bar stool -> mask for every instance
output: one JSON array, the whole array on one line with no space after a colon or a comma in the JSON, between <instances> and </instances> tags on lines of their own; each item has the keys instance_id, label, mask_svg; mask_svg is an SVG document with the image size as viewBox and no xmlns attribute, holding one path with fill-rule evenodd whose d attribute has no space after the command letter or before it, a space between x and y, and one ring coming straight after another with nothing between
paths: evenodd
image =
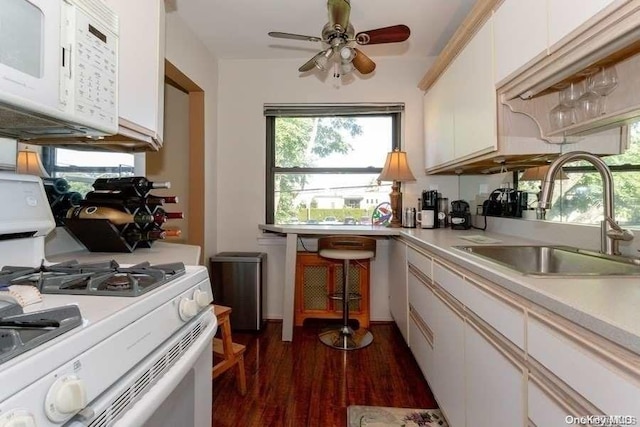
<instances>
[{"instance_id":1,"label":"bar stool","mask_svg":"<svg viewBox=\"0 0 640 427\"><path fill-rule=\"evenodd\" d=\"M342 300L343 314L343 322L340 328L324 331L319 335L319 339L326 345L337 349L348 350L363 348L369 345L373 340L373 335L363 327L355 331L348 325L349 315L349 301L361 299L360 293L349 292L349 265L351 260L374 259L376 250L376 239L360 236L338 235L318 238L318 255L324 258L339 260L343 260L343 287L341 293L329 294L330 299Z\"/></svg>"}]
</instances>

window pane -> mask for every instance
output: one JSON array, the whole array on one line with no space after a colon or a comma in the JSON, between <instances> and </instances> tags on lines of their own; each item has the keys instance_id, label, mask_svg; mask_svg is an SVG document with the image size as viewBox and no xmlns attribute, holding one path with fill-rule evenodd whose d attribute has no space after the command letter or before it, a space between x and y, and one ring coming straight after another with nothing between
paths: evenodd
<instances>
[{"instance_id":1,"label":"window pane","mask_svg":"<svg viewBox=\"0 0 640 427\"><path fill-rule=\"evenodd\" d=\"M374 210L380 203L389 202L390 184L378 185L376 181L378 174L285 174L277 173L275 177L275 186L276 190L274 195L275 217L275 224L299 223L320 224L369 224Z\"/></svg>"},{"instance_id":2,"label":"window pane","mask_svg":"<svg viewBox=\"0 0 640 427\"><path fill-rule=\"evenodd\" d=\"M72 191L80 192L83 196L88 192L92 190L92 184L97 178L104 177L110 177L133 176L134 172L134 154L120 153L74 150L55 148L55 162L53 169L50 173L52 176L64 178L69 182Z\"/></svg>"},{"instance_id":3,"label":"window pane","mask_svg":"<svg viewBox=\"0 0 640 427\"><path fill-rule=\"evenodd\" d=\"M391 149L393 116L355 116L351 117L337 116L335 117L279 117L275 119L276 156L276 167L332 167L341 168L364 167L383 167L386 155Z\"/></svg>"}]
</instances>

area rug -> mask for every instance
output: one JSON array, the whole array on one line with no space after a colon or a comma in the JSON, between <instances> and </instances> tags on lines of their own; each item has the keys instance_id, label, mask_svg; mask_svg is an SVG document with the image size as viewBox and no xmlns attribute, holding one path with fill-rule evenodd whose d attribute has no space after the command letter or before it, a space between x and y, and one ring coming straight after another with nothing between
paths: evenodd
<instances>
[{"instance_id":1,"label":"area rug","mask_svg":"<svg viewBox=\"0 0 640 427\"><path fill-rule=\"evenodd\" d=\"M439 409L425 409L405 408L366 406L353 405L348 407L348 414L347 427L361 427L365 426L372 427L394 426L411 427L447 427L448 425L441 413Z\"/></svg>"}]
</instances>

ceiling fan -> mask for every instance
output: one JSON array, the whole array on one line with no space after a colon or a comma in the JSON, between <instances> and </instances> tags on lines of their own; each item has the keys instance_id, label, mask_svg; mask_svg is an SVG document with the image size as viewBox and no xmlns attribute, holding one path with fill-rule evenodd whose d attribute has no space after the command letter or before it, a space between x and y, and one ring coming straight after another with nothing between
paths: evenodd
<instances>
[{"instance_id":1,"label":"ceiling fan","mask_svg":"<svg viewBox=\"0 0 640 427\"><path fill-rule=\"evenodd\" d=\"M362 74L369 74L375 70L376 64L366 55L354 45L366 45L401 42L407 40L410 35L410 29L405 25L397 25L359 32L356 34L354 28L349 19L351 6L349 0L328 0L327 5L329 22L324 26L320 37L278 32L269 32L268 35L275 38L280 38L324 43L329 46L322 50L299 68L299 72L307 72L315 68L325 71L330 60L337 53L340 63L341 74L349 74L354 68Z\"/></svg>"}]
</instances>

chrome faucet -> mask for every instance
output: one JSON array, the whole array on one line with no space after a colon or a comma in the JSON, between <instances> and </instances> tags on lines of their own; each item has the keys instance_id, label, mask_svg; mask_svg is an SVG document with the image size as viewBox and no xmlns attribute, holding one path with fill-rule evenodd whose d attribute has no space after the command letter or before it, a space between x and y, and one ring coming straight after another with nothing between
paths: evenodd
<instances>
[{"instance_id":1,"label":"chrome faucet","mask_svg":"<svg viewBox=\"0 0 640 427\"><path fill-rule=\"evenodd\" d=\"M555 177L564 164L572 161L583 160L592 164L600 174L603 182L603 197L604 219L601 223L601 252L610 255L619 255L619 240L629 241L633 239L633 233L620 227L615 221L614 208L614 198L613 177L609 167L598 157L588 152L576 151L564 154L551 163L543 181L540 194L539 209L540 216L544 219L546 209L550 208Z\"/></svg>"}]
</instances>

